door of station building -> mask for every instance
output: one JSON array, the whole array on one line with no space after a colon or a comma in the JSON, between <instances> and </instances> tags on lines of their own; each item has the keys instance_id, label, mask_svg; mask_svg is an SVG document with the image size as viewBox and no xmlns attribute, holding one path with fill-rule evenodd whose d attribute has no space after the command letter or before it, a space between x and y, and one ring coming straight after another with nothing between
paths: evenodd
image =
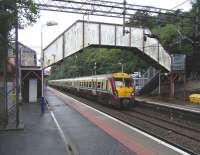
<instances>
[{"instance_id":1,"label":"door of station building","mask_svg":"<svg viewBox=\"0 0 200 155\"><path fill-rule=\"evenodd\" d=\"M37 79L29 79L29 103L33 102L37 102Z\"/></svg>"}]
</instances>

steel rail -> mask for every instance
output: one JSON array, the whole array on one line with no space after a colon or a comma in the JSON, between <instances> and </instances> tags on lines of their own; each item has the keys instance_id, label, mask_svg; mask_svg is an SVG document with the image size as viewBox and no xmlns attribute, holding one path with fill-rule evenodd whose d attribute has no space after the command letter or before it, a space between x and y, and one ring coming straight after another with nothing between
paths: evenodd
<instances>
[{"instance_id":1,"label":"steel rail","mask_svg":"<svg viewBox=\"0 0 200 155\"><path fill-rule=\"evenodd\" d=\"M129 119L133 119L132 118L140 120L144 122L146 122L157 127L159 127L168 131L172 131L174 133L178 135L180 135L184 137L186 137L190 139L195 141L200 142L200 138L195 137L190 135L191 134L187 134L179 132L175 129L171 127L168 127L166 124L173 126L176 126L177 127L176 123L175 125L170 122L164 122L163 120L159 120L160 121L159 123L155 123L155 120L158 120L157 118L153 118L148 116L148 115L146 116L142 114L138 114L141 116L139 116L136 114L132 112L124 112L122 113L130 117ZM197 135L199 133L195 131L194 131L191 132L196 132ZM179 128L184 129L184 128L179 127ZM163 124L159 124L162 122ZM163 125L164 123L166 125ZM147 118L144 118L145 117Z\"/></svg>"},{"instance_id":2,"label":"steel rail","mask_svg":"<svg viewBox=\"0 0 200 155\"><path fill-rule=\"evenodd\" d=\"M188 130L194 131L195 132L200 133L200 129L195 128L188 126L175 122L161 118L162 117L157 117L153 115L146 114L145 112L137 111L133 109L131 110L133 113L137 113L145 116L148 117L150 116L151 118L156 119L161 121L166 122L170 124L172 124L179 127L184 128Z\"/></svg>"}]
</instances>

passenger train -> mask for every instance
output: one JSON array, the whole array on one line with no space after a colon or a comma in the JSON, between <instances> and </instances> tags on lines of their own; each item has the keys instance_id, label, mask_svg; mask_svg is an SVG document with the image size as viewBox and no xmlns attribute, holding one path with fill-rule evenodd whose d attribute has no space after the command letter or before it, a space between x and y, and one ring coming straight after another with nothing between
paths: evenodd
<instances>
[{"instance_id":1,"label":"passenger train","mask_svg":"<svg viewBox=\"0 0 200 155\"><path fill-rule=\"evenodd\" d=\"M66 79L52 80L48 81L48 82L50 86L65 90L71 93L82 96L83 97L95 99L99 102L110 105L114 105L120 108L121 109L128 108L134 105L134 88L133 81L130 75L129 75L125 73L115 73L111 74L99 75L91 76L74 78Z\"/></svg>"}]
</instances>

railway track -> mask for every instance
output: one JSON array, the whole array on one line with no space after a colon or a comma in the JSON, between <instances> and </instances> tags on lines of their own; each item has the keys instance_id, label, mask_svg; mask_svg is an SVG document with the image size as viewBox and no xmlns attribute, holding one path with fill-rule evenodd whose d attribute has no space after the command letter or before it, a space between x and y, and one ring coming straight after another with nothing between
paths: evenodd
<instances>
[{"instance_id":1,"label":"railway track","mask_svg":"<svg viewBox=\"0 0 200 155\"><path fill-rule=\"evenodd\" d=\"M199 132L200 134L200 122L198 122L194 125L195 124L190 122L192 121L186 120L183 121L183 119L184 117L173 116L173 114L171 114L171 112L164 114L161 112L157 112L155 111L151 112L151 110L146 110L140 107L136 108L138 109L133 109L131 110L135 113L138 113L142 115L157 119L158 120L159 120L170 123L170 124L174 124L174 125L190 130L194 130L192 131Z\"/></svg>"},{"instance_id":2,"label":"railway track","mask_svg":"<svg viewBox=\"0 0 200 155\"><path fill-rule=\"evenodd\" d=\"M200 153L199 146L200 141L199 130L194 128L185 126L178 123L170 122L172 121L163 120L156 118L152 118L151 116L147 115L143 115L143 113L126 112L122 112L126 115L127 115L127 123L153 135L166 141L172 143L170 144L177 145L178 143L178 147L179 147L194 154L195 154L196 151L198 155ZM194 150L193 152L191 149L191 148Z\"/></svg>"},{"instance_id":3,"label":"railway track","mask_svg":"<svg viewBox=\"0 0 200 155\"><path fill-rule=\"evenodd\" d=\"M177 127L186 129L187 130L191 131L195 133L195 135L198 133L200 133L200 129L198 128L193 127L189 126L186 124L186 125L176 121L173 121L173 118L172 120L170 119L168 120L163 117L153 116L155 115L144 113L146 112L142 112L140 108L140 110L136 110L132 109L131 112L132 110L131 116L132 114L136 114L136 113L143 116L147 117L151 117L149 118L157 120L163 122L167 123L166 124L165 126L168 124L173 125ZM172 129L168 128L170 130L174 130L172 127ZM200 142L200 135L198 139ZM190 137L189 135L188 137Z\"/></svg>"},{"instance_id":4,"label":"railway track","mask_svg":"<svg viewBox=\"0 0 200 155\"><path fill-rule=\"evenodd\" d=\"M200 124L196 125L196 122L190 122L190 125L188 125L187 120L187 118L183 118L180 120L172 119L170 118L168 113L160 113L160 117L158 111L155 111L148 107L148 108L138 106L128 111L120 111L101 104L99 104L93 101L88 100L84 98L78 97L68 93L66 94L92 107L110 115L130 125L146 132L175 146L180 148L192 154L196 155L200 154L200 128L198 128Z\"/></svg>"}]
</instances>

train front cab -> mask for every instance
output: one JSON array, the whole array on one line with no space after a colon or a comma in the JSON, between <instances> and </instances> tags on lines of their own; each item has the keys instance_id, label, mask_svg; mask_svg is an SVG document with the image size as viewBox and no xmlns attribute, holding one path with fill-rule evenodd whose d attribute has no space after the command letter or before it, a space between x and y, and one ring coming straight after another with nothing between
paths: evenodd
<instances>
[{"instance_id":1,"label":"train front cab","mask_svg":"<svg viewBox=\"0 0 200 155\"><path fill-rule=\"evenodd\" d=\"M117 99L120 107L120 109L126 109L134 106L134 92L133 81L132 79L128 74L124 73L114 73L113 76L112 82L113 80L113 85L114 95L116 96L115 99Z\"/></svg>"}]
</instances>

